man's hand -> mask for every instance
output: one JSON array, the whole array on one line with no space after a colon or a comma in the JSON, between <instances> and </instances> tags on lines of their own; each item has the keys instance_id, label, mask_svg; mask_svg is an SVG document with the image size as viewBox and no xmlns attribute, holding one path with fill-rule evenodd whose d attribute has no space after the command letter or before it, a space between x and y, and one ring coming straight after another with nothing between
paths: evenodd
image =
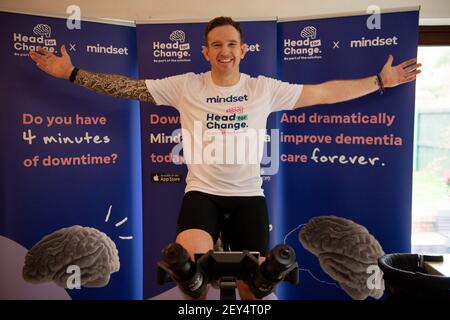
<instances>
[{"instance_id":1,"label":"man's hand","mask_svg":"<svg viewBox=\"0 0 450 320\"><path fill-rule=\"evenodd\" d=\"M69 79L71 73L75 66L72 65L70 57L67 52L63 44L61 47L61 57L57 56L45 49L40 47L36 50L40 52L30 51L29 54L32 60L36 62L36 66L45 72L55 77Z\"/></svg>"},{"instance_id":2,"label":"man's hand","mask_svg":"<svg viewBox=\"0 0 450 320\"><path fill-rule=\"evenodd\" d=\"M403 62L396 66L392 66L393 60L393 56L389 55L386 63L381 70L380 74L384 87L394 87L398 85L412 81L416 80L416 75L420 73L419 67L421 67L421 64L416 64L416 60L415 58L407 60Z\"/></svg>"}]
</instances>

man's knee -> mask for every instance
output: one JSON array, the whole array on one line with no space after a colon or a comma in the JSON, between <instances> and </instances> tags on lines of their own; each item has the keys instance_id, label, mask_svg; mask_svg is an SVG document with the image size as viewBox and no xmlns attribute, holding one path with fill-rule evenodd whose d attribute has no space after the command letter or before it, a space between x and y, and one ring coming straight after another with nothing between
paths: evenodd
<instances>
[{"instance_id":1,"label":"man's knee","mask_svg":"<svg viewBox=\"0 0 450 320\"><path fill-rule=\"evenodd\" d=\"M190 254L192 259L194 259L194 253L205 253L212 249L213 249L213 240L210 234L204 230L198 229L187 229L178 234L176 238L176 242L183 246Z\"/></svg>"}]
</instances>

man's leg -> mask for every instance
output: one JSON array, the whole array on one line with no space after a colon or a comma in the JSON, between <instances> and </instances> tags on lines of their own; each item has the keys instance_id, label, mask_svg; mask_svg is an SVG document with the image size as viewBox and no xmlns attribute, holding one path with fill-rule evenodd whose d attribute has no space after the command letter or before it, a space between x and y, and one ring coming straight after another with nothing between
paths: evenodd
<instances>
[{"instance_id":1,"label":"man's leg","mask_svg":"<svg viewBox=\"0 0 450 320\"><path fill-rule=\"evenodd\" d=\"M183 246L188 252L192 260L195 261L194 255L197 253L205 253L213 248L213 241L211 235L205 231L198 229L188 229L178 234L176 238L176 242ZM206 287L206 289L202 295L197 299L202 300L206 299L209 287ZM186 300L192 299L191 297L186 295L182 293Z\"/></svg>"},{"instance_id":2,"label":"man's leg","mask_svg":"<svg viewBox=\"0 0 450 320\"><path fill-rule=\"evenodd\" d=\"M239 209L230 216L231 222L230 220L231 229L229 237L230 237L230 246L233 251L241 251L243 250L256 251L260 252L259 265L263 262L268 251L269 234L268 211L264 197L242 197ZM239 280L237 283L239 294L242 300L256 300L257 298L253 294L247 284L243 281Z\"/></svg>"},{"instance_id":3,"label":"man's leg","mask_svg":"<svg viewBox=\"0 0 450 320\"><path fill-rule=\"evenodd\" d=\"M194 260L194 253L205 253L213 248L214 242L217 240L219 232L219 210L213 200L212 202L211 196L205 193L196 191L190 191L185 194L178 219L176 242L182 245L189 253Z\"/></svg>"},{"instance_id":4,"label":"man's leg","mask_svg":"<svg viewBox=\"0 0 450 320\"><path fill-rule=\"evenodd\" d=\"M179 216L178 220L176 242L185 248L194 262L195 260L195 253L200 254L205 253L214 248L214 241L217 239L219 231L218 226L218 209L214 203L207 194L195 191L192 191L185 194ZM199 299L204 299L207 293L206 289L204 293ZM184 296L188 299L190 297Z\"/></svg>"}]
</instances>

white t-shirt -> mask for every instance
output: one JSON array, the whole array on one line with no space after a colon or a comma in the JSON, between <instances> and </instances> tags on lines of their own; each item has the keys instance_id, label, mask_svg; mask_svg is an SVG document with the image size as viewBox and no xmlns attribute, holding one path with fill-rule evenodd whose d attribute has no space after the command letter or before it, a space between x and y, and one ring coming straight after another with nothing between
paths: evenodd
<instances>
[{"instance_id":1,"label":"white t-shirt","mask_svg":"<svg viewBox=\"0 0 450 320\"><path fill-rule=\"evenodd\" d=\"M179 111L183 142L183 155L188 167L185 192L194 190L222 196L263 196L260 162L262 158L267 118L271 112L283 110L292 110L301 93L303 85L288 83L262 76L255 78L241 72L239 81L236 85L225 87L215 85L211 78L211 72L198 74L188 73L156 80L146 80L146 86L158 105L174 106Z\"/></svg>"}]
</instances>

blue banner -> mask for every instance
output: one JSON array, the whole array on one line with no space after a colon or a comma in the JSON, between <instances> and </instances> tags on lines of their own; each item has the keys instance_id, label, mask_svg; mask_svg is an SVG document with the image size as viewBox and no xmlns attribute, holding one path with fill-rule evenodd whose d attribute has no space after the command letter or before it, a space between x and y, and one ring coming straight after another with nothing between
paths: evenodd
<instances>
[{"instance_id":1,"label":"blue banner","mask_svg":"<svg viewBox=\"0 0 450 320\"><path fill-rule=\"evenodd\" d=\"M174 241L178 215L184 193L187 170L182 158L175 154L181 147L180 116L174 108L118 99L98 94L41 72L28 56L28 52L40 45L57 54L64 43L74 65L93 71L126 75L141 79L156 79L189 72L207 72L211 68L201 53L205 23L143 23L133 27L81 21L81 29L69 29L64 19L1 12L0 38L5 45L0 55L2 107L0 122L0 173L2 177L0 188L0 250L6 258L0 261L0 299L137 299L154 297L169 290L174 284L159 286L156 282L156 268L162 248ZM316 256L306 251L299 242L298 230L313 217L335 215L363 225L379 242L385 252L410 252L411 238L411 195L415 82L389 89L382 95L377 92L349 102L274 113L268 118L267 149L262 162L263 186L268 205L271 228L271 246L284 241L295 249L300 268L311 270L316 279L305 272L300 272L300 285L281 284L277 293L280 299L349 299L348 295L323 271ZM336 79L353 79L375 75L381 70L389 54L394 55L394 65L416 56L418 37L418 11L381 14L381 28L368 29L368 15L281 22L271 21L243 21L241 25L249 51L241 64L241 71L252 76L263 75L289 82L309 84ZM89 275L81 289L61 289L77 276L76 266ZM42 256L43 248L51 248L49 256Z\"/></svg>"},{"instance_id":2,"label":"blue banner","mask_svg":"<svg viewBox=\"0 0 450 320\"><path fill-rule=\"evenodd\" d=\"M141 104L143 179L144 281L144 297L151 297L169 288L174 285L158 286L155 280L157 262L160 258L161 249L175 240L176 225L185 187L186 168L184 164L178 165L173 163L181 160L172 156L173 147L180 144L180 131L173 131L180 128L179 115L175 109L164 106ZM137 24L138 57L140 78L156 79L188 72L206 72L210 70L210 66L201 53L201 49L204 44L203 35L206 23L165 23ZM276 77L276 21L271 21L241 22L245 41L250 46L246 57L241 63L241 71L254 76L261 75ZM273 215L271 196L274 197L276 181L271 181L272 176L267 176L264 183L265 193L269 203L269 209ZM271 174L273 165L267 156L266 173ZM273 126L274 120L269 118L269 127ZM276 218L270 216L272 223Z\"/></svg>"},{"instance_id":3,"label":"blue banner","mask_svg":"<svg viewBox=\"0 0 450 320\"><path fill-rule=\"evenodd\" d=\"M385 252L409 252L411 239L411 195L415 82L387 90L383 95L376 93L351 101L327 106L317 106L281 113L280 123L282 193L278 203L283 204L283 235L290 234L286 242L294 247L301 268L310 269L317 278L329 282L335 282L321 269L318 258L303 249L298 240L298 228L313 217L333 215L349 219L364 226L378 240ZM394 65L416 56L418 37L418 11L381 14L381 28L369 29L366 24L369 16L358 16L283 22L278 24L278 37L280 76L282 80L298 83L318 83L328 80L361 78L375 75L381 70L390 53L394 56ZM279 296L284 299L349 299L348 295L339 287L316 281L307 272L302 272L300 286L283 285Z\"/></svg>"},{"instance_id":4,"label":"blue banner","mask_svg":"<svg viewBox=\"0 0 450 320\"><path fill-rule=\"evenodd\" d=\"M139 108L136 102L100 95L63 80L51 77L38 69L28 55L28 51L40 46L58 54L64 43L74 65L94 71L121 74L136 77L135 28L131 27L81 21L81 29L69 30L64 19L9 13L0 13L1 24L0 37L3 44L0 56L2 106L0 124L0 173L1 177L0 192L0 235L2 258L0 273L2 277L1 297L9 299L142 299L141 204ZM81 270L82 289L63 288L65 279L78 275ZM53 250L40 250L48 246Z\"/></svg>"}]
</instances>

